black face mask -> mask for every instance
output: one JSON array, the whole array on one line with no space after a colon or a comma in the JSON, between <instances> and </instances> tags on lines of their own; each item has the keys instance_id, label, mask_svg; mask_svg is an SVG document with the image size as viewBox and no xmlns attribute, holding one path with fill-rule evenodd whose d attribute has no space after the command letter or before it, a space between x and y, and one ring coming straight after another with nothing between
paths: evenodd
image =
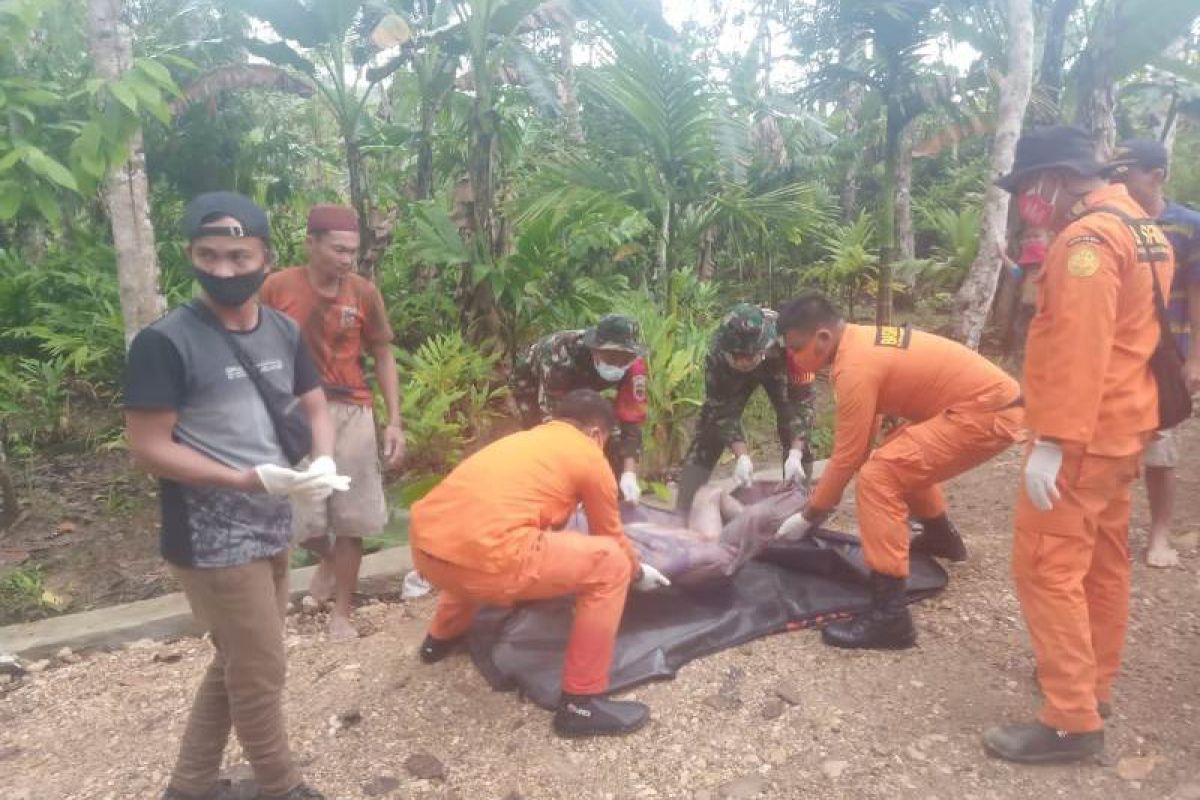
<instances>
[{"instance_id":1,"label":"black face mask","mask_svg":"<svg viewBox=\"0 0 1200 800\"><path fill-rule=\"evenodd\" d=\"M228 277L218 277L192 266L194 276L206 293L216 304L231 308L241 306L257 292L264 282L266 273L265 267L254 272Z\"/></svg>"}]
</instances>

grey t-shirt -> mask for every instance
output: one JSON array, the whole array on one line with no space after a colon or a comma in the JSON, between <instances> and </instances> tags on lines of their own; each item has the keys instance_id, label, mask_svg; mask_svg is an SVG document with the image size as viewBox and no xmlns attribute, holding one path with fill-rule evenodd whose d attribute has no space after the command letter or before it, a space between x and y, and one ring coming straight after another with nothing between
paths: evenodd
<instances>
[{"instance_id":1,"label":"grey t-shirt","mask_svg":"<svg viewBox=\"0 0 1200 800\"><path fill-rule=\"evenodd\" d=\"M261 396L225 340L195 309L180 306L139 333L130 345L124 382L125 408L133 410L176 410L177 416L174 439L228 466L241 470L265 463L288 465ZM287 498L239 492L222 488L185 485L164 478L161 483L162 524L161 543L164 559L182 566L207 567L231 566L274 555L290 544L291 513ZM249 332L230 332L267 380L295 397L320 386L319 376L294 322L285 315L261 306L258 325Z\"/></svg>"}]
</instances>

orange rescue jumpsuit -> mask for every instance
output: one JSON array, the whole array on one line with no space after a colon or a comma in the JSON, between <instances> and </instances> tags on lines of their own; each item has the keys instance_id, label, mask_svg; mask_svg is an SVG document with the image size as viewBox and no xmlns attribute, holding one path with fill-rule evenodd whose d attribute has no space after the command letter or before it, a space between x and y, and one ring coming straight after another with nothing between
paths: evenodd
<instances>
[{"instance_id":1,"label":"orange rescue jumpsuit","mask_svg":"<svg viewBox=\"0 0 1200 800\"><path fill-rule=\"evenodd\" d=\"M1095 213L1076 219L1054 239L1038 279L1037 311L1029 330L1025 368L1026 423L1034 436L1060 442L1064 455L1057 483L1061 498L1049 512L1035 509L1021 485L1016 508L1013 567L1017 590L1033 644L1045 700L1038 717L1046 725L1072 733L1101 729L1096 702L1111 700L1112 685L1118 671L1128 614L1130 485L1137 475L1142 445L1157 425L1157 391L1147 362L1159 339L1150 268L1157 269L1161 286L1170 287L1174 265L1169 245L1157 227L1145 225L1151 245L1140 249L1129 225L1113 214ZM1083 201L1084 208L1115 207L1140 220L1147 216L1121 185L1113 185L1090 193Z\"/></svg>"},{"instance_id":2,"label":"orange rescue jumpsuit","mask_svg":"<svg viewBox=\"0 0 1200 800\"><path fill-rule=\"evenodd\" d=\"M945 514L945 501L938 484L992 458L1020 437L1022 413L1018 383L982 356L951 340L903 327L846 324L831 366L836 405L835 450L809 502L813 510L826 511L836 507L849 480L858 472L856 501L865 561L873 571L897 577L907 577L909 569L909 513L922 520ZM880 447L871 452L877 414L896 416L911 422L895 431Z\"/></svg>"},{"instance_id":3,"label":"orange rescue jumpsuit","mask_svg":"<svg viewBox=\"0 0 1200 800\"><path fill-rule=\"evenodd\" d=\"M574 694L596 694L607 690L613 648L631 577L640 571L638 558L622 531L614 476L600 448L569 422L552 421L499 440L466 459L412 509L410 532L415 567L441 591L429 633L437 639L452 639L466 632L480 604L503 605L575 594L575 617L564 661L563 691ZM563 525L580 500L587 515L591 535L554 529Z\"/></svg>"}]
</instances>

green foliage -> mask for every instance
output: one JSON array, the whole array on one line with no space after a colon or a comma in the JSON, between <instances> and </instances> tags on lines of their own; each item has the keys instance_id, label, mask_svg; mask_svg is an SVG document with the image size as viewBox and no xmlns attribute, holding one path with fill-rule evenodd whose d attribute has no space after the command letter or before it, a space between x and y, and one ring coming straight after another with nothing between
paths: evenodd
<instances>
[{"instance_id":1,"label":"green foliage","mask_svg":"<svg viewBox=\"0 0 1200 800\"><path fill-rule=\"evenodd\" d=\"M45 577L40 567L33 566L18 568L0 576L0 625L40 618L61 609L62 601L45 587Z\"/></svg>"},{"instance_id":2,"label":"green foliage","mask_svg":"<svg viewBox=\"0 0 1200 800\"><path fill-rule=\"evenodd\" d=\"M484 354L466 342L460 333L452 332L433 337L411 353L401 352L397 355L404 378L402 412L406 432L408 469L418 472L443 469L457 463L466 448L486 430L489 421L498 416L497 403L507 395L507 388L496 383L495 368L499 356Z\"/></svg>"},{"instance_id":3,"label":"green foliage","mask_svg":"<svg viewBox=\"0 0 1200 800\"><path fill-rule=\"evenodd\" d=\"M666 313L644 295L633 295L616 307L635 317L640 323L644 343L647 348L648 395L648 414L644 429L644 453L641 472L648 476L660 476L681 459L691 438L694 419L703 401L703 363L709 340L717 322L716 296L714 287L698 283L689 273L680 271L672 274L673 296L679 300L678 304Z\"/></svg>"}]
</instances>

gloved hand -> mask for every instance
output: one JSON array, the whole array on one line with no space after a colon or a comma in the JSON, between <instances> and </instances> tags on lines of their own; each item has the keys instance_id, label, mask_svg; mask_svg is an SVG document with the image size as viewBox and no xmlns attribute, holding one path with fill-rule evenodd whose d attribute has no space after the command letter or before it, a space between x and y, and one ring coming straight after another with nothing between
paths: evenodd
<instances>
[{"instance_id":1,"label":"gloved hand","mask_svg":"<svg viewBox=\"0 0 1200 800\"><path fill-rule=\"evenodd\" d=\"M671 585L669 580L663 574L653 567L644 563L641 566L641 575L633 584L633 588L639 591L652 591L661 587L667 587Z\"/></svg>"},{"instance_id":2,"label":"gloved hand","mask_svg":"<svg viewBox=\"0 0 1200 800\"><path fill-rule=\"evenodd\" d=\"M1050 511L1061 496L1056 486L1057 477L1061 468L1063 457L1061 446L1057 443L1038 439L1034 444L1024 469L1024 479L1026 492L1034 506L1041 511Z\"/></svg>"},{"instance_id":3,"label":"gloved hand","mask_svg":"<svg viewBox=\"0 0 1200 800\"><path fill-rule=\"evenodd\" d=\"M297 493L292 493L295 499L311 502L317 502L324 501L334 491L347 491L350 484L350 477L338 475L336 464L330 456L319 456L311 462L309 467L301 474L314 479L300 485Z\"/></svg>"},{"instance_id":4,"label":"gloved hand","mask_svg":"<svg viewBox=\"0 0 1200 800\"><path fill-rule=\"evenodd\" d=\"M631 471L627 471L622 473L619 481L619 485L623 499L627 502L636 504L639 500L641 495L641 491L636 473Z\"/></svg>"},{"instance_id":5,"label":"gloved hand","mask_svg":"<svg viewBox=\"0 0 1200 800\"><path fill-rule=\"evenodd\" d=\"M785 483L801 483L804 479L804 475L802 463L802 451L795 448L790 449L787 457L783 465L783 477Z\"/></svg>"},{"instance_id":6,"label":"gloved hand","mask_svg":"<svg viewBox=\"0 0 1200 800\"><path fill-rule=\"evenodd\" d=\"M283 495L312 502L326 498L333 490L344 491L349 488L350 478L336 474L336 466L330 457L318 457L304 472L272 464L257 465L254 469L265 491L273 495Z\"/></svg>"},{"instance_id":7,"label":"gloved hand","mask_svg":"<svg viewBox=\"0 0 1200 800\"><path fill-rule=\"evenodd\" d=\"M748 454L739 455L735 464L734 473L735 482L740 486L750 486L753 481L754 465Z\"/></svg>"},{"instance_id":8,"label":"gloved hand","mask_svg":"<svg viewBox=\"0 0 1200 800\"><path fill-rule=\"evenodd\" d=\"M806 509L786 519L780 526L775 535L775 539L784 539L792 541L798 541L812 535L830 516L831 512L812 509Z\"/></svg>"}]
</instances>

